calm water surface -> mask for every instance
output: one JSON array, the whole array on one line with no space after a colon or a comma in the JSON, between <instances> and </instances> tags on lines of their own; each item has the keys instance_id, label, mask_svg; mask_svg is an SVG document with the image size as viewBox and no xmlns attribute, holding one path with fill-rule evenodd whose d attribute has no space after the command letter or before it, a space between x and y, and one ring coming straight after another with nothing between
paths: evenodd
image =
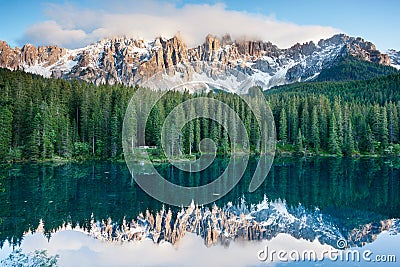
<instances>
[{"instance_id":1,"label":"calm water surface","mask_svg":"<svg viewBox=\"0 0 400 267\"><path fill-rule=\"evenodd\" d=\"M121 222L124 217L129 220L136 218L138 214L147 210L154 212L163 209L163 204L155 200L140 189L132 178L125 164L105 161L59 164L20 164L3 166L0 172L0 219L0 242L19 245L28 230L37 228L39 221L43 221L45 234L50 238L52 232L66 223L88 228L93 217L96 221L111 219L115 222ZM234 206L244 203L248 206L262 202L265 198L269 201L283 201L289 207L299 207L312 213L317 209L319 213L329 217L331 222L338 226L343 233L349 233L354 229L361 228L369 224L377 224L388 219L400 218L400 159L381 159L313 158L309 159L287 158L276 159L264 183L253 194L247 191L252 175L257 164L257 158L252 157L244 176L236 187L227 195L215 202L218 207L223 207L231 202ZM218 158L208 169L196 174L183 172L168 164L159 165L157 169L165 177L177 184L192 186L208 183L223 172L229 160ZM168 207L175 213L180 209L176 207Z\"/></svg>"}]
</instances>

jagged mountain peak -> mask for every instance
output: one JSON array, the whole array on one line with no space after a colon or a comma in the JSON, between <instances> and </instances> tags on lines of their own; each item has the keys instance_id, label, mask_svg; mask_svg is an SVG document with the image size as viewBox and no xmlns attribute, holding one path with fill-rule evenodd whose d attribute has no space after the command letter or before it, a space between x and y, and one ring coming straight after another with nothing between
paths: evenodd
<instances>
[{"instance_id":1,"label":"jagged mountain peak","mask_svg":"<svg viewBox=\"0 0 400 267\"><path fill-rule=\"evenodd\" d=\"M180 73L189 77L195 72L199 77L212 78L210 73L203 73L201 69L187 67L191 62L204 61L210 64L218 64L219 71L225 71L229 76L228 68L248 74L255 83L262 86L266 89L276 85L308 80L315 78L322 70L330 67L338 57L350 55L359 59L385 65L389 65L395 62L398 54L391 52L387 55L377 50L374 44L359 37L351 37L344 34L338 34L326 39L322 39L316 44L311 41L302 44L298 43L287 49L281 49L270 42L257 40L235 40L228 34L219 37L211 34L205 36L204 43L194 47L188 47L178 34L171 38L158 37L150 41L123 36L106 38L79 49L67 49L56 46L42 46L36 47L30 44L24 45L21 49L17 47L13 49L4 41L0 41L0 67L31 72L45 76L69 79L77 78L97 84L110 83L122 83L128 85L139 83L160 71L167 71L168 75L173 76Z\"/></svg>"}]
</instances>

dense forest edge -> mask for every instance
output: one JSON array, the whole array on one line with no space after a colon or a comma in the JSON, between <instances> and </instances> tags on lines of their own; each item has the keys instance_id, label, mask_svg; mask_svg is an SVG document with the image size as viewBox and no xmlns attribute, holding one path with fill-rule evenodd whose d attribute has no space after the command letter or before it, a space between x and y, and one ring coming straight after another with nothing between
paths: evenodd
<instances>
[{"instance_id":1,"label":"dense forest edge","mask_svg":"<svg viewBox=\"0 0 400 267\"><path fill-rule=\"evenodd\" d=\"M121 85L96 85L76 80L49 79L19 71L0 70L0 161L16 162L21 161L65 160L107 159L122 160L121 130L126 108L137 87L128 87ZM400 74L394 74L369 80L338 82L307 82L276 87L265 92L266 100L270 106L274 116L278 141L277 155L288 155L383 156L400 156L399 114L400 110ZM256 128L254 116L241 98L234 94L223 92L193 95L186 92L167 92L152 111L146 129L145 145L157 148L151 150L153 159L163 161L165 158L158 148L160 143L159 136L161 126L166 116L173 107L191 98L206 95L226 103L235 110L244 122L250 141L250 152L259 153L260 135ZM187 124L183 130L183 137L179 141L184 155L194 156L199 153L198 145L200 140L207 137L216 140L219 154L224 155L231 152L229 136L219 124L207 119L196 119ZM147 97L153 97L156 92L148 90Z\"/></svg>"}]
</instances>

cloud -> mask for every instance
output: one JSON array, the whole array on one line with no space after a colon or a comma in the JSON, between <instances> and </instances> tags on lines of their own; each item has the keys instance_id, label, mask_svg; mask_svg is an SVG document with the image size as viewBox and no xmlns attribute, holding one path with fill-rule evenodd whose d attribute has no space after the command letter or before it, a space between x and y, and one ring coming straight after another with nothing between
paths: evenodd
<instances>
[{"instance_id":1,"label":"cloud","mask_svg":"<svg viewBox=\"0 0 400 267\"><path fill-rule=\"evenodd\" d=\"M41 44L57 44L64 45L68 46L68 44L74 44L74 43L78 44L84 40L87 36L86 32L81 29L65 29L61 26L55 21L47 21L31 26L25 34L23 38L27 40L27 42L31 42Z\"/></svg>"},{"instance_id":2,"label":"cloud","mask_svg":"<svg viewBox=\"0 0 400 267\"><path fill-rule=\"evenodd\" d=\"M224 4L188 4L178 7L172 4L158 1L127 1L119 0L108 7L104 1L99 1L97 7L90 9L69 4L62 5L50 4L45 8L44 13L49 20L30 26L19 40L19 44L30 43L37 45L57 44L64 47L73 48L81 47L105 37L109 37L125 35L130 37L151 40L158 36L171 37L179 32L190 47L203 43L205 36L209 33L220 36L229 33L234 39L243 38L270 41L282 48L286 48L298 42L302 43L311 40L317 41L322 38L327 38L340 31L334 28L315 25L298 25L293 23L279 21L272 16L268 16L238 11L228 10Z\"/></svg>"},{"instance_id":3,"label":"cloud","mask_svg":"<svg viewBox=\"0 0 400 267\"><path fill-rule=\"evenodd\" d=\"M161 266L165 267L180 266L187 266L198 267L207 266L211 267L222 266L238 267L247 266L279 266L279 262L276 257L272 263L269 258L266 262L258 261L257 251L264 250L266 246L276 251L284 250L288 252L295 250L304 255L304 251L314 251L318 255L322 255L323 251L333 249L328 245L322 245L317 239L312 242L302 239L297 239L287 234L280 234L270 240L256 241L239 241L231 242L228 248L219 244L211 247L206 247L202 238L192 233L188 233L174 245L166 242L156 246L150 239L134 242L126 242L119 244L114 244L97 240L80 231L65 230L54 233L49 241L42 233L29 234L25 235L22 244L22 249L24 253L32 251L46 249L50 255L60 255L59 266L118 266L122 267L137 266Z\"/></svg>"}]
</instances>

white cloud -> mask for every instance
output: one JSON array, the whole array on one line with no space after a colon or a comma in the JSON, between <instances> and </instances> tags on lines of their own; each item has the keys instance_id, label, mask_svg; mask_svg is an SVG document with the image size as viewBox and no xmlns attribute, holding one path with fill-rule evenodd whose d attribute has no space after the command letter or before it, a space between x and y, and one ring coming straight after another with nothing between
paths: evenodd
<instances>
[{"instance_id":1,"label":"white cloud","mask_svg":"<svg viewBox=\"0 0 400 267\"><path fill-rule=\"evenodd\" d=\"M80 29L65 29L55 21L47 21L31 26L25 34L24 38L28 43L49 44L53 45L54 44L66 45L75 43L78 44L86 38L88 37L84 30Z\"/></svg>"},{"instance_id":2,"label":"white cloud","mask_svg":"<svg viewBox=\"0 0 400 267\"><path fill-rule=\"evenodd\" d=\"M69 5L49 4L45 10L45 14L49 20L29 27L19 41L21 45L28 42L38 45L53 44L71 48L81 47L105 37L125 35L136 38L143 38L150 41L157 36L171 37L179 31L190 47L202 43L206 35L210 33L221 36L229 32L234 39L243 38L270 41L282 48L288 47L297 42L301 43L311 40L317 41L322 38L326 38L338 33L338 29L316 25L298 25L293 23L279 21L272 16L268 16L237 11L227 10L224 4L209 5L205 4L187 4L182 7L177 7L173 4L156 1L128 1L120 0L108 7L101 0L97 8L90 9Z\"/></svg>"},{"instance_id":3,"label":"white cloud","mask_svg":"<svg viewBox=\"0 0 400 267\"><path fill-rule=\"evenodd\" d=\"M316 240L312 242L302 239L297 239L287 234L280 234L271 240L255 241L241 241L231 242L228 248L219 244L208 248L204 245L204 241L201 237L188 233L173 246L169 242L156 245L148 239L135 242L114 243L104 242L94 239L79 231L66 230L55 233L49 242L42 233L29 234L25 235L22 244L23 253L44 249L48 251L49 255L60 255L59 266L66 266L155 266L161 266L165 267L182 266L200 267L205 266L213 267L222 266L238 267L247 266L268 266L272 267L278 265L278 260L262 262L258 260L257 253L267 246L277 251L283 250L287 251L296 250L302 253L306 250L313 250L320 256L324 250L332 248L328 245L323 245Z\"/></svg>"}]
</instances>

